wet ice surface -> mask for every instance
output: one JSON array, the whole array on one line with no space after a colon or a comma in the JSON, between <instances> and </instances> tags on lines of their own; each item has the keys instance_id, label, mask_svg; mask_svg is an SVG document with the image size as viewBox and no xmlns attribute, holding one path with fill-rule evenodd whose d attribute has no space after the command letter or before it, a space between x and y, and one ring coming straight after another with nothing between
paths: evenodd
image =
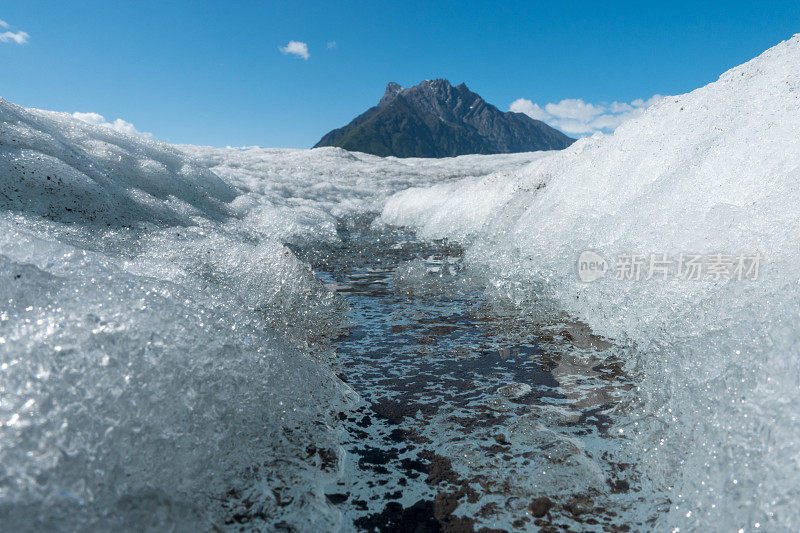
<instances>
[{"instance_id":1,"label":"wet ice surface","mask_svg":"<svg viewBox=\"0 0 800 533\"><path fill-rule=\"evenodd\" d=\"M619 348L593 335L583 326L569 322L542 324L518 310L488 300L481 285L464 272L457 246L417 242L411 233L390 229L370 229L369 217L339 223L340 245L296 251L328 286L346 297L351 307L351 328L336 342L338 374L362 396L357 411L339 414L345 429L341 442L346 453L339 481L327 488L328 499L342 511L344 530L402 531L421 527L425 531L490 528L533 529L550 525L585 530L620 530L640 528L658 512L659 501L645 494L635 467L626 461L628 450L623 427L614 425L614 412L625 412L621 401L634 382L622 370L615 357Z\"/></svg>"},{"instance_id":2,"label":"wet ice surface","mask_svg":"<svg viewBox=\"0 0 800 533\"><path fill-rule=\"evenodd\" d=\"M797 251L800 196L800 36L795 36L693 93L666 98L608 136L586 138L557 153L477 155L432 160L383 158L336 149L292 150L180 147L134 138L60 114L0 102L0 530L203 530L226 526L316 532L382 524L401 529L433 515L429 529L482 526L533 528L534 517L575 530L629 525L642 530L799 530L800 369L800 263ZM575 258L586 249L608 258L652 253L761 254L764 266L757 283L709 279L696 283L680 279L619 283L612 275L587 285L575 275ZM367 230L369 220L336 226L338 220L378 210L384 223L416 228L421 238L459 240L467 251L417 243L407 234ZM352 413L352 391L332 375L329 348L348 312L353 326L337 345L339 372L363 397ZM552 310L578 317L596 333L631 344L611 346ZM283 244L316 248L297 251L314 264L317 276Z\"/></svg>"},{"instance_id":3,"label":"wet ice surface","mask_svg":"<svg viewBox=\"0 0 800 533\"><path fill-rule=\"evenodd\" d=\"M0 98L0 531L164 530L183 531L234 529L317 531L339 530L342 515L321 490L339 471L339 411L349 410L355 395L330 370L327 350L348 310L343 296L327 290L307 265L283 245L337 242L336 218L379 209L387 196L408 187L519 168L547 153L407 160L355 154L338 149L288 150L181 147L136 138L74 119L72 115L20 107Z\"/></svg>"}]
</instances>

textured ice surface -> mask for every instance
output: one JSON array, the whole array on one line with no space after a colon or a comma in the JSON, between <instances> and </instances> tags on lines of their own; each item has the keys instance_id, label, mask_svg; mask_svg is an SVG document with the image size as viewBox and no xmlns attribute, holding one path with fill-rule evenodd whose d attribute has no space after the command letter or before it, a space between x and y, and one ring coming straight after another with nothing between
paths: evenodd
<instances>
[{"instance_id":1,"label":"textured ice surface","mask_svg":"<svg viewBox=\"0 0 800 533\"><path fill-rule=\"evenodd\" d=\"M401 188L523 165L540 154L458 158L438 161L383 159L331 149L306 151L177 147L132 137L78 121L69 115L22 108L0 99L0 525L9 530L137 528L203 530L233 522L242 510L261 519L268 530L283 524L305 530L331 530L341 521L340 513L327 503L320 487L340 468L336 413L352 402L352 392L320 361L305 351L340 331L343 305L284 244L290 242L336 240L335 216L377 208L383 199Z\"/></svg>"},{"instance_id":2,"label":"textured ice surface","mask_svg":"<svg viewBox=\"0 0 800 533\"><path fill-rule=\"evenodd\" d=\"M401 189L469 176L487 175L501 168L515 169L544 156L548 152L501 154L490 157L471 155L440 159L432 159L381 157L334 148L303 150L251 148L236 149L189 146L179 148L242 190L255 193L268 203L268 207L251 210L248 217L250 223L266 227L288 242L301 241L311 234L317 239L336 239L335 224L336 218L359 213L379 211L388 196Z\"/></svg>"},{"instance_id":3,"label":"textured ice surface","mask_svg":"<svg viewBox=\"0 0 800 533\"><path fill-rule=\"evenodd\" d=\"M640 374L640 416L619 430L638 438L644 462L658 483L670 490L671 510L659 525L698 528L796 530L800 525L800 453L796 444L800 439L800 314L800 256L797 249L800 220L800 37L796 36L752 60L723 74L717 82L684 95L666 98L640 117L621 126L612 136L581 139L565 151L546 156L519 171L407 190L389 198L382 215L383 222L417 227L427 237L452 237L468 244L467 259L475 267L485 268L497 292L518 299L564 309L584 320L598 333L635 342L638 348L629 369ZM579 252L590 249L611 260L620 255L660 253L761 253L763 267L758 281L703 281L659 280L624 282L608 277L587 285L578 281L575 266Z\"/></svg>"},{"instance_id":4,"label":"textured ice surface","mask_svg":"<svg viewBox=\"0 0 800 533\"><path fill-rule=\"evenodd\" d=\"M351 402L352 392L319 360L306 353L340 332L343 305L284 244L336 242L336 218L382 208L384 222L418 227L424 237L452 237L467 244L466 262L476 275L486 273L490 291L536 309L566 311L590 324L595 332L636 344L625 372L637 378L636 416L614 429L635 439L644 465L673 503L659 527L796 530L798 526L800 411L798 234L800 230L800 39L793 38L693 93L666 99L609 137L582 139L563 153L460 157L436 161L383 158L328 149L306 151L177 147L130 137L56 113L25 109L0 99L0 523L11 529L170 528L191 530L234 521L243 509L270 528L332 529L342 516L326 502L321 488L341 468L335 415ZM662 253L761 253L764 263L759 281L578 281L574 260L586 248L605 255ZM439 292L449 274L447 263L435 277L422 262L410 262L396 273L410 294ZM535 446L549 429L520 424L510 436ZM558 447L568 453L573 443L565 439Z\"/></svg>"},{"instance_id":5,"label":"textured ice surface","mask_svg":"<svg viewBox=\"0 0 800 533\"><path fill-rule=\"evenodd\" d=\"M306 459L309 441L321 449L336 449L332 418L349 393L323 364L297 350L311 337L335 328L338 303L283 245L242 222L243 193L168 145L144 141L78 122L67 115L28 110L0 100L0 420L0 521L11 530L61 527L66 530L134 525L187 529L230 520L219 501L249 500L277 520L330 526L339 519L314 487L322 473ZM296 501L289 507L280 505L280 498ZM285 339L276 330L290 332Z\"/></svg>"}]
</instances>

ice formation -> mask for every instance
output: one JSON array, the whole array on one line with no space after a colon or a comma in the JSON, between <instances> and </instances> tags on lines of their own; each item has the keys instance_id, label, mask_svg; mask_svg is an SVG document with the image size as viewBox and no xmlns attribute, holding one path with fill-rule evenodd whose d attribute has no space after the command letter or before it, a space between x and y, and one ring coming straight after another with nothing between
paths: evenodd
<instances>
[{"instance_id":1,"label":"ice formation","mask_svg":"<svg viewBox=\"0 0 800 533\"><path fill-rule=\"evenodd\" d=\"M0 99L0 518L3 530L136 528L194 530L225 525L242 505L265 518L268 529L282 523L305 530L335 528L342 519L320 491L326 477L337 475L339 451L334 416L352 401L353 394L322 361L306 353L311 344L340 331L343 305L284 244L299 241L336 239L336 215L378 209L381 200L400 189L436 180L488 173L500 166L518 167L540 156L536 154L429 161L384 159L331 149L307 151L177 147L142 139L76 120L72 115L23 108Z\"/></svg>"},{"instance_id":2,"label":"ice formation","mask_svg":"<svg viewBox=\"0 0 800 533\"><path fill-rule=\"evenodd\" d=\"M654 484L670 494L670 512L660 518L659 527L796 530L799 524L800 458L800 350L798 346L800 258L795 246L800 226L800 37L795 37L690 94L665 99L609 136L583 139L561 153L462 157L439 160L381 158L334 149L301 150L233 149L166 145L79 121L70 115L22 108L0 99L0 523L11 529L170 528L191 530L225 523L242 504L261 511L269 528L336 529L342 517L326 502L320 486L340 468L335 414L353 402L353 394L311 350L341 330L343 305L285 245L336 242L339 218L381 209L383 223L412 226L425 238L447 237L465 244L467 269L487 277L493 293L543 311L564 311L588 323L595 332L633 345L627 371L639 379L630 414L615 429L635 441ZM761 254L759 280L618 280L609 275L588 284L579 281L574 263L584 249L610 260L630 254ZM410 263L396 275L412 291L436 291L438 286L424 264Z\"/></svg>"},{"instance_id":3,"label":"ice formation","mask_svg":"<svg viewBox=\"0 0 800 533\"><path fill-rule=\"evenodd\" d=\"M335 228L336 219L351 214L380 211L386 198L396 191L419 185L493 173L499 168L511 170L545 156L546 152L495 155L491 157L472 155L441 159L379 157L367 154L348 152L339 148L320 148L312 150L297 150L253 148L234 149L191 146L178 146L186 153L244 191L254 193L265 200L270 208L251 210L248 215L251 224L269 227L278 232L275 237L287 242L303 241L313 234L314 239L336 239Z\"/></svg>"},{"instance_id":4,"label":"ice formation","mask_svg":"<svg viewBox=\"0 0 800 533\"><path fill-rule=\"evenodd\" d=\"M534 162L521 170L406 190L390 197L381 215L385 223L414 226L426 237L451 237L468 245L467 258L472 267L485 270L498 293L548 309L561 309L586 321L597 333L628 341L637 346L628 366L640 376L636 415L617 429L635 438L654 481L670 492L670 513L660 518L659 528L796 530L800 522L800 451L800 348L799 344L800 262L796 241L800 228L800 35L723 74L718 81L684 95L665 98L640 117L623 125L612 135L581 139L570 148ZM591 250L609 260L634 254L761 254L758 281L731 279L692 281L673 278L625 281L610 275L588 284L578 280L575 261L583 250Z\"/></svg>"}]
</instances>

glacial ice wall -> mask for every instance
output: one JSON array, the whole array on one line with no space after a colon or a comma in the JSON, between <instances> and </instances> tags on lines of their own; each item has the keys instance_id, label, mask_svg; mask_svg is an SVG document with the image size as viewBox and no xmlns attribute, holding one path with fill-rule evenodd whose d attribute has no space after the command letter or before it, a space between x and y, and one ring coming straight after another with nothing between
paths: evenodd
<instances>
[{"instance_id":1,"label":"glacial ice wall","mask_svg":"<svg viewBox=\"0 0 800 533\"><path fill-rule=\"evenodd\" d=\"M633 343L637 348L629 370L642 376L633 414L619 430L638 440L644 461L657 483L670 492L671 510L659 527L789 530L800 528L800 450L800 252L800 69L800 35L723 74L717 81L687 94L665 98L640 117L621 126L613 135L581 139L570 148L535 161L522 170L407 190L390 197L382 213L383 222L416 227L427 238L450 237L468 244L467 258L473 267L485 270L497 292L547 308L560 308L588 322L595 332ZM640 281L615 278L615 261L640 254L647 265L651 253L671 257L675 270L681 253L707 258L731 255L733 279L703 275L701 280L641 276ZM608 261L608 275L591 283L580 282L576 268L579 253L591 249ZM761 256L758 280L736 278L736 257Z\"/></svg>"},{"instance_id":2,"label":"glacial ice wall","mask_svg":"<svg viewBox=\"0 0 800 533\"><path fill-rule=\"evenodd\" d=\"M196 530L224 524L244 500L273 520L308 527L333 527L340 519L316 486L337 467L319 463L325 452L336 458L335 414L348 403L351 393L324 364L302 352L310 337L334 333L343 306L287 248L246 223L246 209L259 203L177 149L79 122L68 115L25 109L0 99L0 489L0 522L10 530L124 528Z\"/></svg>"}]
</instances>

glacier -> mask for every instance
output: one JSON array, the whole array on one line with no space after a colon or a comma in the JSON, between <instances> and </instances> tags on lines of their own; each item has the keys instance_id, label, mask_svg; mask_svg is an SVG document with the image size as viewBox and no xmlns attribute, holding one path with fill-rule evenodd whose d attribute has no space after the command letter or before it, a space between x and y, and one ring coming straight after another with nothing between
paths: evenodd
<instances>
[{"instance_id":1,"label":"glacier","mask_svg":"<svg viewBox=\"0 0 800 533\"><path fill-rule=\"evenodd\" d=\"M659 518L658 529L797 530L800 518L796 502L800 494L800 336L800 257L797 251L800 191L800 36L795 36L720 76L718 81L684 95L667 97L611 135L581 139L568 149L539 160L521 170L400 191L387 201L382 213L383 223L410 226L427 238L451 238L466 245L468 265L490 278L495 292L546 313L561 310L586 322L594 332L636 346L626 365L639 377L634 414L617 428L640 446L642 463L653 481L669 492L670 512ZM577 255L588 249L606 258L649 253L758 254L763 258L758 281L657 279L624 282L610 275L591 283L580 282L576 270Z\"/></svg>"},{"instance_id":2,"label":"glacier","mask_svg":"<svg viewBox=\"0 0 800 533\"><path fill-rule=\"evenodd\" d=\"M264 529L328 530L346 528L339 511L326 500L323 487L340 475L345 453L340 444L339 414L357 403L357 394L333 372L331 342L347 327L346 301L319 280L291 246L326 246L338 240L337 224L345 217L380 213L372 227L412 227L420 238L453 240L465 248L464 268L484 282L492 298L511 302L544 322L568 315L588 325L594 333L628 346L625 372L637 381L613 430L630 440L653 487L669 496L669 511L658 517L656 529L796 530L799 524L800 441L800 255L795 248L800 225L800 36L795 36L689 94L667 97L611 134L582 139L562 152L457 157L438 160L383 158L331 148L304 150L168 145L79 121L70 114L24 108L0 99L0 523L11 530L222 529L243 509L262 518ZM600 279L586 284L577 278L576 260L587 249L607 258L647 253L760 254L764 264L758 280ZM435 291L438 285L425 277L429 267L416 261L396 274L409 291Z\"/></svg>"},{"instance_id":3,"label":"glacier","mask_svg":"<svg viewBox=\"0 0 800 533\"><path fill-rule=\"evenodd\" d=\"M134 137L60 113L24 108L0 99L0 435L0 523L11 530L166 529L191 531L222 527L242 509L263 518L268 530L283 524L306 530L339 528L341 516L325 499L321 486L336 475L341 458L336 414L352 405L357 395L330 370L325 350L311 351L340 332L345 320L343 299L324 287L285 244L336 240L336 218L352 212L376 211L388 195L410 186L523 166L541 154L457 158L449 161L393 160L329 149L307 151L174 146Z\"/></svg>"}]
</instances>

